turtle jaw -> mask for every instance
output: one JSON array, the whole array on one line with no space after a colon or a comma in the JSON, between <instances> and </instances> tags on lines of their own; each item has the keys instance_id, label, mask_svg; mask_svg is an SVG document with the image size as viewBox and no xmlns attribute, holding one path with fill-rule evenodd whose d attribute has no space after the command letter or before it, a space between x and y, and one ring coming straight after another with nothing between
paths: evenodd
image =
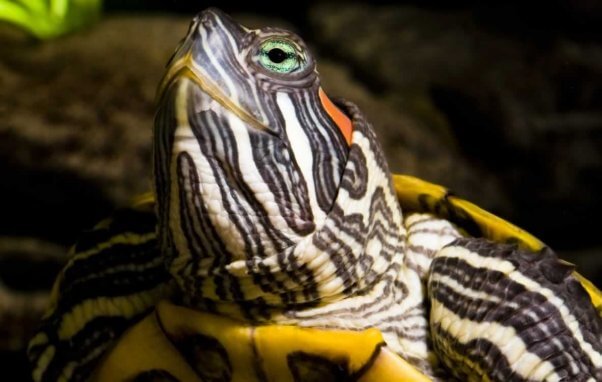
<instances>
[{"instance_id":1,"label":"turtle jaw","mask_svg":"<svg viewBox=\"0 0 602 382\"><path fill-rule=\"evenodd\" d=\"M200 90L217 102L227 110L231 112L248 125L260 131L270 132L269 128L260 122L241 106L225 95L223 91L211 80L207 76L203 75L202 70L194 60L190 50L174 61L171 62L159 85L156 96L156 104L161 104L169 89L175 83L182 79L187 79L200 88Z\"/></svg>"}]
</instances>

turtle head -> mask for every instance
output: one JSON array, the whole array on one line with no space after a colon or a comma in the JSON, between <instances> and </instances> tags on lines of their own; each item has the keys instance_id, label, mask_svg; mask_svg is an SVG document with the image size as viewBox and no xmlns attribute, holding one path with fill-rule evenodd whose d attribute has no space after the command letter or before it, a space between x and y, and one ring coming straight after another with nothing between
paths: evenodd
<instances>
[{"instance_id":1,"label":"turtle head","mask_svg":"<svg viewBox=\"0 0 602 382\"><path fill-rule=\"evenodd\" d=\"M321 225L333 204L347 159L352 123L341 110L330 101L321 89L314 59L303 41L290 31L273 28L249 30L218 10L210 8L194 18L187 33L169 62L157 94L158 110L155 118L154 145L155 184L158 202L159 236L164 250L172 250L168 266L172 272L194 272L193 268L207 268L222 263L254 257L265 258L293 245Z\"/></svg>"}]
</instances>

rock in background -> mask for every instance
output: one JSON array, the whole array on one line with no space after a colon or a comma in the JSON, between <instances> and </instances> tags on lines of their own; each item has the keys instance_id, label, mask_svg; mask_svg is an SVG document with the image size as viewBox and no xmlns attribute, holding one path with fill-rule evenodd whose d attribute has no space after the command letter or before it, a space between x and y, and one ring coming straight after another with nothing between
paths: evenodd
<instances>
[{"instance_id":1,"label":"rock in background","mask_svg":"<svg viewBox=\"0 0 602 382\"><path fill-rule=\"evenodd\" d=\"M533 19L536 15L512 5L490 10L464 2L459 6L371 5L359 3L304 3L283 18L258 17L252 8L236 19L250 26L277 25L297 29L317 54L325 89L331 96L342 96L358 103L373 122L394 171L416 175L447 186L464 197L527 228L580 266L581 271L598 284L602 284L602 241L597 234L602 203L602 43L586 26L599 25L601 10L588 1L556 2L549 6L566 13L566 20L555 29ZM118 15L109 13L102 22L80 33L44 43L35 42L7 27L0 28L0 198L0 323L4 328L0 337L0 364L18 375L10 380L28 380L27 366L21 351L47 300L50 283L66 259L68 248L81 230L89 227L151 186L151 140L155 90L166 61L185 32L191 15ZM194 12L196 5L186 5L179 10ZM270 10L264 5L258 13Z\"/></svg>"},{"instance_id":2,"label":"rock in background","mask_svg":"<svg viewBox=\"0 0 602 382\"><path fill-rule=\"evenodd\" d=\"M509 23L518 24L514 30L509 24L503 30L491 24L494 10L437 10L403 6L380 6L327 4L313 8L310 17L316 40L367 82L381 99L404 114L414 116L431 137L437 137L480 171L495 176L499 189L495 191L512 202L495 211L530 230L558 250L586 247L601 243L598 236L599 224L594 223L602 213L602 65L602 45L593 41L580 41L558 32L548 33L544 30L520 29L522 23L536 20L512 20L525 15L506 14ZM464 165L454 161L452 169L428 176L433 180L449 185L457 192L491 208L498 195L488 195L482 187L466 188L455 179L457 169ZM404 171L403 162L394 162L398 170Z\"/></svg>"}]
</instances>

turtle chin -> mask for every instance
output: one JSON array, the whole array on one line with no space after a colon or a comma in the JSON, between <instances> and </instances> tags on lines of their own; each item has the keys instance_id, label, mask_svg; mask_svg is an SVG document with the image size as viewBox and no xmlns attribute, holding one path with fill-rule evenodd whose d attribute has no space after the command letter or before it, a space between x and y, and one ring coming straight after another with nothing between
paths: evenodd
<instances>
[{"instance_id":1,"label":"turtle chin","mask_svg":"<svg viewBox=\"0 0 602 382\"><path fill-rule=\"evenodd\" d=\"M162 110L157 114L155 134L165 134L164 144L155 150L159 221L168 223L161 229L163 242L175 248L177 255L189 258L216 258L234 260L245 259L251 256L264 257L273 255L292 245L315 229L307 188L302 182L299 172L290 166L290 152L287 144L279 137L254 128L190 79L183 77L173 82L162 98ZM161 189L165 186L170 190L166 193Z\"/></svg>"}]
</instances>

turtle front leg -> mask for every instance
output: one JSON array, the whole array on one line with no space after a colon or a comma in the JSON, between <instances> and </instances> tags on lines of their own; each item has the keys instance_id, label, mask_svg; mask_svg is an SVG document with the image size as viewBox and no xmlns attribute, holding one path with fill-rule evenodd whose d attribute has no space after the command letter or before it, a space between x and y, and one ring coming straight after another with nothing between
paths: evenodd
<instances>
[{"instance_id":1,"label":"turtle front leg","mask_svg":"<svg viewBox=\"0 0 602 382\"><path fill-rule=\"evenodd\" d=\"M513 245L495 243L483 239L461 238L441 250L432 262L428 285L428 294L431 302L430 323L433 346L439 357L457 378L472 381L597 381L602 380L602 321L585 290L573 274L573 266L560 260L548 247L537 253L522 250Z\"/></svg>"}]
</instances>

